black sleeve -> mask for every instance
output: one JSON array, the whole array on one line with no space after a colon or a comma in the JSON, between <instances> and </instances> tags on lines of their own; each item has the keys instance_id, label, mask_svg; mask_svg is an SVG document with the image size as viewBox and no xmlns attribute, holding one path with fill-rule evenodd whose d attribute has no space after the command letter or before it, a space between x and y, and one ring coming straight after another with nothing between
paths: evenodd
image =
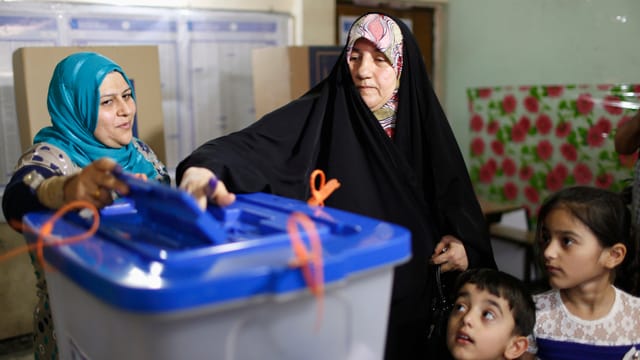
<instances>
[{"instance_id":1,"label":"black sleeve","mask_svg":"<svg viewBox=\"0 0 640 360\"><path fill-rule=\"evenodd\" d=\"M15 222L21 222L24 215L30 212L44 210L49 209L41 204L37 197L36 193L26 184L22 181L25 175L34 170L45 178L56 175L49 170L40 166L29 165L18 169L12 176L4 191L2 203L2 207L4 215L10 225L17 231Z\"/></svg>"},{"instance_id":2,"label":"black sleeve","mask_svg":"<svg viewBox=\"0 0 640 360\"><path fill-rule=\"evenodd\" d=\"M320 126L321 122L309 116L310 109L313 107L314 97L295 101L267 115L250 126L237 132L208 141L195 150L186 158L180 162L176 170L176 182L179 186L186 169L190 167L202 167L213 171L225 184L230 191L237 193L266 192L297 199L305 198L308 191L308 175L315 162L315 156L318 146L318 129L313 128Z\"/></svg>"}]
</instances>

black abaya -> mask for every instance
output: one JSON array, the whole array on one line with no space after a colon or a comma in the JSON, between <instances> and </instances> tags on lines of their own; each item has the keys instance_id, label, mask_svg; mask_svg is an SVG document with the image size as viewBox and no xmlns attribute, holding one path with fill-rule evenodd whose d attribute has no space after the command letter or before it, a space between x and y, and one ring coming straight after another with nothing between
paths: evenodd
<instances>
[{"instance_id":1,"label":"black abaya","mask_svg":"<svg viewBox=\"0 0 640 360\"><path fill-rule=\"evenodd\" d=\"M389 138L372 113L363 102L352 81L344 51L328 77L302 97L267 115L246 129L206 142L178 165L177 180L179 184L186 168L193 166L209 168L224 182L230 191L238 193L262 191L303 200L310 197L309 178L313 169L322 169L328 178L337 178L343 185L326 200L325 205L404 225L412 231L412 259L395 269L386 351L386 359L426 358L425 347L431 287L430 269L428 261L441 237L450 234L461 240L465 247L470 267L496 267L483 214L477 201L461 153L445 115L432 88L418 47L413 36L404 24L394 18L402 30L404 45L404 62L400 82L396 129L394 139Z\"/></svg>"}]
</instances>

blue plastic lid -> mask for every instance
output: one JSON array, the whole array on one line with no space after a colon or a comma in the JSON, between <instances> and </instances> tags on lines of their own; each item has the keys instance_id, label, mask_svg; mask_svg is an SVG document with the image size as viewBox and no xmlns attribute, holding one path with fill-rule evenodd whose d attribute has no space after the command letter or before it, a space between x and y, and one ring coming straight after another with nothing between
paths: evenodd
<instances>
[{"instance_id":1,"label":"blue plastic lid","mask_svg":"<svg viewBox=\"0 0 640 360\"><path fill-rule=\"evenodd\" d=\"M410 258L410 232L404 227L335 209L312 207L303 202L264 193L240 194L232 205L224 208L212 205L205 211L200 210L192 197L183 191L160 184L131 178L126 180L130 186L130 194L101 211L99 233L84 241L69 245L44 247L45 259L72 281L99 299L118 308L139 312L164 312L225 303L262 295L281 294L306 288L300 269L289 266L294 257L286 227L287 220L294 211L306 214L314 223L323 246L324 279L326 284L345 279L353 274L378 268L394 266ZM57 237L67 237L86 231L89 221L74 212L56 223L52 234ZM53 212L39 212L25 215L24 223L37 230L51 217ZM308 246L309 240L304 230L298 226L300 236ZM38 236L25 231L27 241L34 242Z\"/></svg>"}]
</instances>

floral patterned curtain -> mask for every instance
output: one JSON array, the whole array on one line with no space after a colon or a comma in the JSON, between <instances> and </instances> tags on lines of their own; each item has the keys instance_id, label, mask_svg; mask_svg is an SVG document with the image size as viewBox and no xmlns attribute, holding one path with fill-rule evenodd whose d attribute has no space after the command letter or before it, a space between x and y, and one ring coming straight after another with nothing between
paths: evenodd
<instances>
[{"instance_id":1,"label":"floral patterned curtain","mask_svg":"<svg viewBox=\"0 0 640 360\"><path fill-rule=\"evenodd\" d=\"M586 85L549 85L470 88L467 92L469 102L471 138L469 171L478 196L492 202L525 205L534 224L539 207L546 196L564 187L575 185L589 185L619 191L631 183L636 156L617 155L614 148L614 136L617 128L632 117L640 105L640 85Z\"/></svg>"}]
</instances>

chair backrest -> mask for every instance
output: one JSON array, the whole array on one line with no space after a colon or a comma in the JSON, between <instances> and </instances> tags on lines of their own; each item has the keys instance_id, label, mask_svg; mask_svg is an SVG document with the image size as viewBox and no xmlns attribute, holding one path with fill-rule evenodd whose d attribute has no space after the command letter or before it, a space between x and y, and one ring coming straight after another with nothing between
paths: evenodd
<instances>
[{"instance_id":1,"label":"chair backrest","mask_svg":"<svg viewBox=\"0 0 640 360\"><path fill-rule=\"evenodd\" d=\"M137 136L150 146L161 160L166 163L164 126L158 50L157 46L85 46L81 47L26 47L17 49L13 55L14 88L16 101L16 106L22 151L31 146L35 134L42 128L51 125L46 102L49 83L56 64L65 57L73 53L84 51L94 51L109 57L121 66L134 83L137 101Z\"/></svg>"}]
</instances>

